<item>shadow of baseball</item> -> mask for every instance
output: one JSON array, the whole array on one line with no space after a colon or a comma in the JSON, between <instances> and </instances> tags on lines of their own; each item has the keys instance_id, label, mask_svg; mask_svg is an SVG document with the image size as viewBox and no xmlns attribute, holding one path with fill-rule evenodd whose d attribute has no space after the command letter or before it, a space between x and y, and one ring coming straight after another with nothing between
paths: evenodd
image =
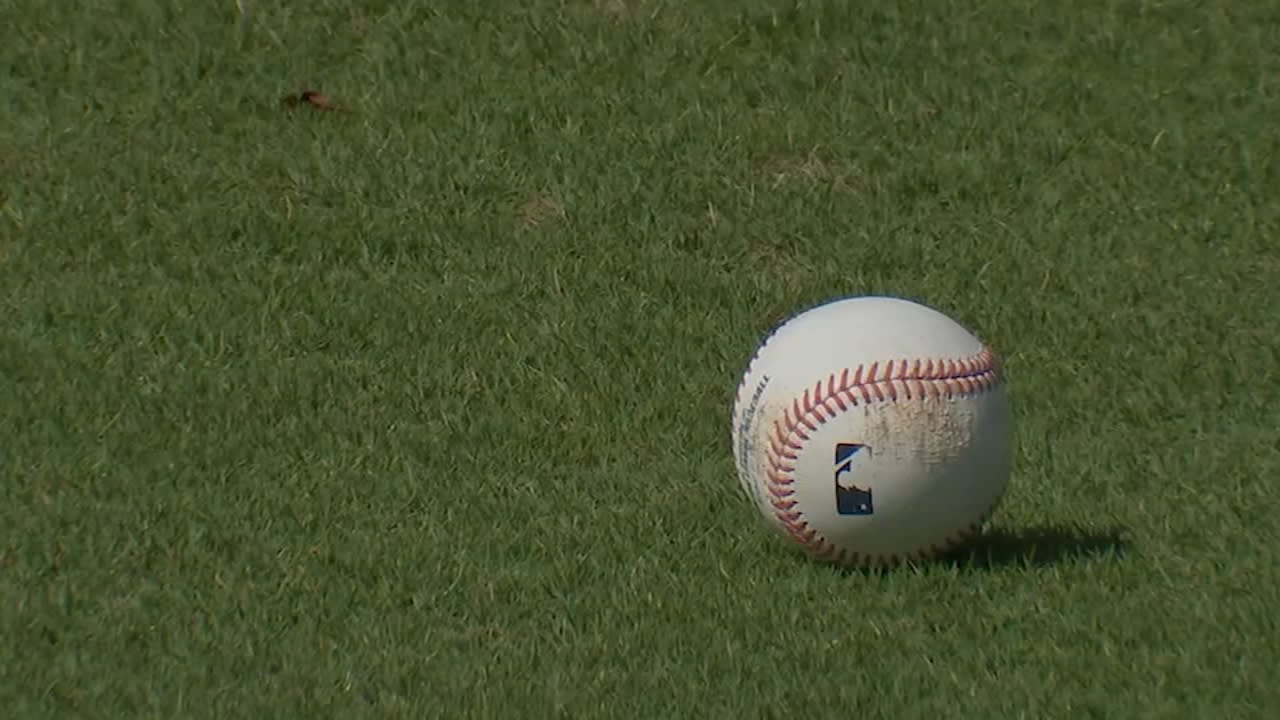
<instances>
[{"instance_id":1,"label":"shadow of baseball","mask_svg":"<svg viewBox=\"0 0 1280 720\"><path fill-rule=\"evenodd\" d=\"M961 569L985 570L1014 566L1043 567L1089 558L1118 558L1123 556L1129 545L1125 532L1119 528L1090 529L1076 526L1047 525L1015 529L993 528L971 539L940 558L938 562Z\"/></svg>"}]
</instances>

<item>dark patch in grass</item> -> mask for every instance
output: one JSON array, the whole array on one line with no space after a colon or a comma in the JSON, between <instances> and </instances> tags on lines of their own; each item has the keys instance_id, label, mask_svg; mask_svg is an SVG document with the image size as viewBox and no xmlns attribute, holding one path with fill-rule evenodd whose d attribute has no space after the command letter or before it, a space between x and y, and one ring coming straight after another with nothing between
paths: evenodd
<instances>
[{"instance_id":1,"label":"dark patch in grass","mask_svg":"<svg viewBox=\"0 0 1280 720\"><path fill-rule=\"evenodd\" d=\"M1044 525L1012 529L991 529L936 557L881 566L857 567L835 567L836 571L845 575L882 575L914 568L941 567L962 570L997 570L1013 567L1047 567L1079 560L1105 556L1121 558L1131 544L1123 528L1088 529L1076 526Z\"/></svg>"},{"instance_id":2,"label":"dark patch in grass","mask_svg":"<svg viewBox=\"0 0 1280 720\"><path fill-rule=\"evenodd\" d=\"M1130 545L1123 530L1118 528L1090 529L1057 525L1047 525L1017 529L994 529L977 536L939 559L940 562L964 569L996 569L1014 565L1043 567L1079 559L1107 555L1120 557Z\"/></svg>"}]
</instances>

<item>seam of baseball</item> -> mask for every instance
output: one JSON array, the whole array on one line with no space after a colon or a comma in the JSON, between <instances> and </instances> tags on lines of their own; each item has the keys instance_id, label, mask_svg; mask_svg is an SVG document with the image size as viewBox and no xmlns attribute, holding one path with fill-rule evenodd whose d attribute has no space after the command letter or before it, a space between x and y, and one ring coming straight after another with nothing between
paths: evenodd
<instances>
[{"instance_id":1,"label":"seam of baseball","mask_svg":"<svg viewBox=\"0 0 1280 720\"><path fill-rule=\"evenodd\" d=\"M994 510L1000 497L975 522L937 543L898 555L882 556L860 553L837 547L810 526L793 495L795 461L811 435L832 418L854 407L876 403L973 396L990 391L1002 384L1002 372L996 357L986 348L968 358L945 360L917 358L877 362L837 371L803 391L773 424L766 450L766 496L783 531L811 555L843 565L857 566L892 565L944 552L977 532Z\"/></svg>"}]
</instances>

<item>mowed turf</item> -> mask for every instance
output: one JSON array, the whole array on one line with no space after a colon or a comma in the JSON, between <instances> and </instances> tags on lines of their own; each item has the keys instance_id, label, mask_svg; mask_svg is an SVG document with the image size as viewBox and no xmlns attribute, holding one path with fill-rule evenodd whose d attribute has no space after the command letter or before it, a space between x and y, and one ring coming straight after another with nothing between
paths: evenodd
<instances>
[{"instance_id":1,"label":"mowed turf","mask_svg":"<svg viewBox=\"0 0 1280 720\"><path fill-rule=\"evenodd\" d=\"M0 1L0 533L0 703L5 717L1273 718L1280 709L1280 440L1280 9L1267 2L899 2L305 2L187 3L165 0L72 4ZM731 396L755 344L779 320L836 296L891 293L932 304L971 328L1004 357L1017 426L1014 478L987 537L952 558L880 574L839 571L805 559L769 533L737 488L728 440ZM281 108L281 95L319 89L351 113Z\"/></svg>"}]
</instances>

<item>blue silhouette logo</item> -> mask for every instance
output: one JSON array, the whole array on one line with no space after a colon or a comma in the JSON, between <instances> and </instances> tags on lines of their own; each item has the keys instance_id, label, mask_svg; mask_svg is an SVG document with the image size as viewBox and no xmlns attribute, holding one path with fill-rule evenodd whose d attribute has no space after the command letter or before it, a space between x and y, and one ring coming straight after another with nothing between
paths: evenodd
<instances>
[{"instance_id":1,"label":"blue silhouette logo","mask_svg":"<svg viewBox=\"0 0 1280 720\"><path fill-rule=\"evenodd\" d=\"M845 478L842 483L842 476L851 474L855 458L860 453L871 454L871 448L863 444L853 443L840 443L835 446L835 470L834 474L837 514L842 515L873 515L872 493L870 488L864 489L858 487L851 478Z\"/></svg>"}]
</instances>

